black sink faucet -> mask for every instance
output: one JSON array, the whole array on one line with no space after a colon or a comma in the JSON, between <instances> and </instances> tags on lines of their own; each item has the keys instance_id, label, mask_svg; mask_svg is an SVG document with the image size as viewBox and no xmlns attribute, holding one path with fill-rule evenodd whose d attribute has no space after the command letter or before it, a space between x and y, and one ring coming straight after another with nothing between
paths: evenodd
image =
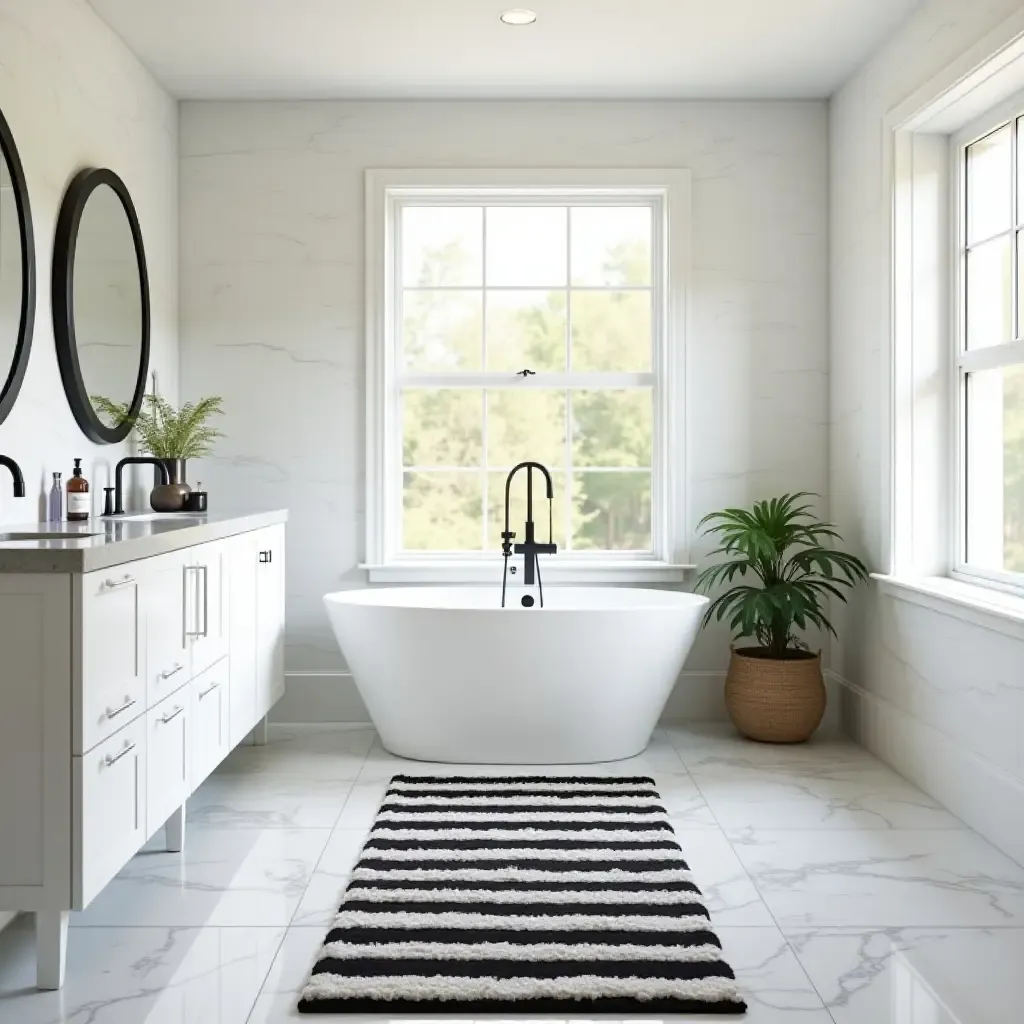
<instances>
[{"instance_id":1,"label":"black sink faucet","mask_svg":"<svg viewBox=\"0 0 1024 1024\"><path fill-rule=\"evenodd\" d=\"M115 471L115 507L112 515L124 515L123 498L122 473L125 466L135 464L150 464L156 467L161 475L161 482L167 485L170 481L170 476L167 467L162 460L154 457L127 457L122 459L117 463Z\"/></svg>"},{"instance_id":2,"label":"black sink faucet","mask_svg":"<svg viewBox=\"0 0 1024 1024\"><path fill-rule=\"evenodd\" d=\"M539 576L538 554L555 554L558 548L553 542L553 485L551 476L546 467L537 462L527 461L515 466L506 479L504 527L502 534L502 552L505 562L502 592L502 608L505 604L508 561L513 554L522 554L524 558L524 584L530 586L537 580L540 587L540 603L543 608L543 591ZM525 525L524 542L513 545L515 533L510 530L510 498L512 482L517 473L523 469L527 469L527 516ZM547 543L538 543L535 539L535 525L533 519L533 483L532 476L534 469L543 474L546 482L546 494L549 504L549 539ZM532 604L532 598L523 598L524 607Z\"/></svg>"},{"instance_id":3,"label":"black sink faucet","mask_svg":"<svg viewBox=\"0 0 1024 1024\"><path fill-rule=\"evenodd\" d=\"M14 497L22 499L25 495L25 487L24 478L20 467L14 459L4 455L0 455L0 466L4 466L10 471L13 481L13 489Z\"/></svg>"}]
</instances>

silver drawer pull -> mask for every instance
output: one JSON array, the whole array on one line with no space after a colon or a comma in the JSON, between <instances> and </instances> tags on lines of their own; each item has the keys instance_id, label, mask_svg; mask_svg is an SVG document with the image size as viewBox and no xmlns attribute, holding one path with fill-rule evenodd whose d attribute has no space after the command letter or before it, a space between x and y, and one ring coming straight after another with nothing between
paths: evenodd
<instances>
[{"instance_id":1,"label":"silver drawer pull","mask_svg":"<svg viewBox=\"0 0 1024 1024\"><path fill-rule=\"evenodd\" d=\"M174 712L163 717L159 720L161 724L168 724L180 715L184 710L184 706L178 706Z\"/></svg>"},{"instance_id":2,"label":"silver drawer pull","mask_svg":"<svg viewBox=\"0 0 1024 1024\"><path fill-rule=\"evenodd\" d=\"M210 685L208 689L202 692L197 696L200 701L213 692L218 689L220 684L217 682L215 682Z\"/></svg>"},{"instance_id":3,"label":"silver drawer pull","mask_svg":"<svg viewBox=\"0 0 1024 1024\"><path fill-rule=\"evenodd\" d=\"M126 574L120 581L109 579L105 580L104 586L109 589L114 589L135 583L134 577Z\"/></svg>"},{"instance_id":4,"label":"silver drawer pull","mask_svg":"<svg viewBox=\"0 0 1024 1024\"><path fill-rule=\"evenodd\" d=\"M127 742L124 748L117 755L106 755L104 759L104 763L108 768L119 761L129 753L134 750L136 746L135 742Z\"/></svg>"},{"instance_id":5,"label":"silver drawer pull","mask_svg":"<svg viewBox=\"0 0 1024 1024\"><path fill-rule=\"evenodd\" d=\"M160 677L162 680L166 680L172 677L184 669L184 664L176 664L174 668L160 673Z\"/></svg>"},{"instance_id":6,"label":"silver drawer pull","mask_svg":"<svg viewBox=\"0 0 1024 1024\"><path fill-rule=\"evenodd\" d=\"M108 708L106 712L106 717L109 719L113 719L136 704L138 702L134 699L129 699L125 704L115 709Z\"/></svg>"}]
</instances>

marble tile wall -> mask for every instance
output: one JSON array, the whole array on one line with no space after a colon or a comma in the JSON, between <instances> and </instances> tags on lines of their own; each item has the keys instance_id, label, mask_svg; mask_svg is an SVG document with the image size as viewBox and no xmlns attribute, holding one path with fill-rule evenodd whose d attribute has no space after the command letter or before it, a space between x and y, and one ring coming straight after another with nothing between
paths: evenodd
<instances>
[{"instance_id":1,"label":"marble tile wall","mask_svg":"<svg viewBox=\"0 0 1024 1024\"><path fill-rule=\"evenodd\" d=\"M372 167L686 167L693 172L693 266L687 402L691 521L726 502L743 502L785 489L827 490L827 116L825 103L587 102L488 103L330 102L254 103L186 102L181 113L181 245L182 387L186 398L213 391L225 396L227 439L200 472L216 506L291 507L288 541L288 668L291 674L286 716L294 721L363 717L322 610L322 593L362 585L364 480L363 172ZM722 634L701 638L671 705L678 714L719 715L727 641Z\"/></svg>"},{"instance_id":2,"label":"marble tile wall","mask_svg":"<svg viewBox=\"0 0 1024 1024\"><path fill-rule=\"evenodd\" d=\"M841 642L832 646L832 666L837 678L848 684L848 724L854 735L1019 859L1024 858L1024 829L1010 825L1024 818L1024 641L882 594L872 587L862 590L848 611L837 610ZM883 194L882 161L883 120L888 112L1021 8L1017 0L927 0L832 100L830 114L831 317L830 370L830 496L833 515L850 543L866 555L873 569L881 569L888 512L882 507L883 377L888 328L884 319L886 230L889 197Z\"/></svg>"},{"instance_id":3,"label":"marble tile wall","mask_svg":"<svg viewBox=\"0 0 1024 1024\"><path fill-rule=\"evenodd\" d=\"M86 440L73 418L61 384L53 339L50 296L52 242L59 208L67 183L82 166L110 167L123 178L135 202L144 239L149 272L152 318L152 361L163 394L176 399L178 376L178 107L84 0L0 0L0 109L10 125L26 175L34 223L37 293L33 349L24 384L12 413L0 427L0 452L13 456L25 472L27 497L12 501L6 474L0 482L0 524L36 520L45 506L39 502L55 471L70 475L73 457L80 456L98 504L117 460L129 452L127 445L98 446Z\"/></svg>"}]
</instances>

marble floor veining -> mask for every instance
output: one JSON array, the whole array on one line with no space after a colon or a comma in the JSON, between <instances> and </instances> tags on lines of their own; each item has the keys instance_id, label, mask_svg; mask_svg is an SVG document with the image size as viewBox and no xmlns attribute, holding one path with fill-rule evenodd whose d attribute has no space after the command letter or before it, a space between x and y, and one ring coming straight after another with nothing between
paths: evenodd
<instances>
[{"instance_id":1,"label":"marble floor veining","mask_svg":"<svg viewBox=\"0 0 1024 1024\"><path fill-rule=\"evenodd\" d=\"M654 776L749 1003L748 1024L1014 1024L1024 1018L1024 869L861 748L843 739L824 738L802 747L774 747L742 742L726 725L706 724L660 729L648 750L630 761L587 767L587 772ZM35 991L32 919L24 915L0 934L0 1022L6 1024L269 1024L297 1020L296 1001L391 773L508 773L508 767L424 765L391 757L368 727L274 726L268 746L237 749L189 801L187 845L183 855L162 853L160 834L120 873L86 911L72 916L66 986L60 994ZM544 770L568 775L580 769L568 766ZM679 1021L722 1020L701 1015Z\"/></svg>"}]
</instances>

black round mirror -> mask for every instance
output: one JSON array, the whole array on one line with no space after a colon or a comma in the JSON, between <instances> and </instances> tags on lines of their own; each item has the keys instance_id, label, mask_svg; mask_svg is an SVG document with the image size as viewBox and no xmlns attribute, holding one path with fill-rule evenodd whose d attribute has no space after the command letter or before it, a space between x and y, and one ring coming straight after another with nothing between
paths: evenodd
<instances>
[{"instance_id":1,"label":"black round mirror","mask_svg":"<svg viewBox=\"0 0 1024 1024\"><path fill-rule=\"evenodd\" d=\"M56 231L52 283L55 340L64 389L76 420L86 436L97 443L117 443L126 437L141 406L146 386L150 349L150 313L148 275L141 232L134 205L122 180L109 169L83 170L72 180L61 207Z\"/></svg>"},{"instance_id":2,"label":"black round mirror","mask_svg":"<svg viewBox=\"0 0 1024 1024\"><path fill-rule=\"evenodd\" d=\"M0 424L4 421L12 409L21 387L29 360L35 315L35 253L29 199L22 165L7 122L0 112Z\"/></svg>"}]
</instances>

